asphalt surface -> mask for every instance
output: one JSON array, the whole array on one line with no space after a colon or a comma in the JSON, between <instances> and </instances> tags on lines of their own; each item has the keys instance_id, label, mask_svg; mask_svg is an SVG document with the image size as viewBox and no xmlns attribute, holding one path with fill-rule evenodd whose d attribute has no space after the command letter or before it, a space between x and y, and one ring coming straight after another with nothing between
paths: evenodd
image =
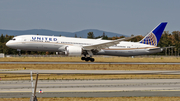
<instances>
[{"instance_id":1,"label":"asphalt surface","mask_svg":"<svg viewBox=\"0 0 180 101\"><path fill-rule=\"evenodd\" d=\"M175 62L177 63L151 63L141 62L143 63L137 62L0 62L0 64L163 64L172 65L173 64L180 65L180 61L179 63Z\"/></svg>"},{"instance_id":2,"label":"asphalt surface","mask_svg":"<svg viewBox=\"0 0 180 101\"><path fill-rule=\"evenodd\" d=\"M40 97L133 97L131 96L136 97L141 97L139 96L144 97L179 97L180 95L180 91L121 91L119 92L50 92L38 93L36 94L37 98ZM20 98L29 98L31 97L31 93L29 92L22 92L16 93L13 92L9 93L0 93L0 98L13 98L11 97Z\"/></svg>"},{"instance_id":3,"label":"asphalt surface","mask_svg":"<svg viewBox=\"0 0 180 101\"><path fill-rule=\"evenodd\" d=\"M43 94L39 94L36 96L41 97L110 97L131 96L180 96L180 80L178 79L129 79L123 80L124 79L120 80L38 80L37 93L41 88L44 93ZM12 81L1 81L0 84L0 98L17 97L30 97L32 89L31 88L31 82L27 80L16 80Z\"/></svg>"}]
</instances>

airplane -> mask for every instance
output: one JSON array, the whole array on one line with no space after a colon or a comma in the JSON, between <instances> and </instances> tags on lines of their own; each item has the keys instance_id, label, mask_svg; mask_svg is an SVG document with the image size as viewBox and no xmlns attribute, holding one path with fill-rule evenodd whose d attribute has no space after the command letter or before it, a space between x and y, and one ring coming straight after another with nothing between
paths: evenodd
<instances>
[{"instance_id":1,"label":"airplane","mask_svg":"<svg viewBox=\"0 0 180 101\"><path fill-rule=\"evenodd\" d=\"M168 22L162 22L154 29L147 35L146 34L145 38L138 43L131 43L122 45L121 42L124 43L129 43L124 41L135 37L137 36L134 36L123 38L116 40L107 40L91 39L81 38L61 37L52 36L34 35L23 35L17 36L13 38L6 43L6 46L11 48L16 49L19 51L23 50L30 51L42 51L59 52L63 52L65 55L70 56L82 56L81 59L82 60L94 62L95 59L91 57L94 55L114 55L121 56L120 52L121 53L122 51L117 47L124 46L130 49L131 51L131 48L142 49L134 54L126 53L133 56L136 55L140 55L145 51L140 51L144 48L149 49L153 51L154 49L156 52L160 52L158 51L158 47L156 47L163 32L167 23ZM134 45L137 47L132 47Z\"/></svg>"},{"instance_id":2,"label":"airplane","mask_svg":"<svg viewBox=\"0 0 180 101\"><path fill-rule=\"evenodd\" d=\"M132 38L136 37L137 36L128 37L116 40L104 40L92 39L80 38L62 37L53 36L35 35L21 35L13 38L6 43L6 46L14 49L18 49L16 50L19 51L19 56L21 50L32 51L40 51L59 52L63 52L65 55L70 56L82 56L81 59L82 60L94 62L95 59L91 57L95 54L101 50L101 49L115 45L122 41L131 39Z\"/></svg>"},{"instance_id":3,"label":"airplane","mask_svg":"<svg viewBox=\"0 0 180 101\"><path fill-rule=\"evenodd\" d=\"M162 52L164 48L157 47L158 43L165 28L167 24L167 22L163 22L158 25L150 32L140 41L138 42L134 42L122 41L118 44L113 46L111 46L105 49L101 49L101 51L100 51L95 55L103 55L120 56L134 56L143 55L152 54L160 52ZM167 48L171 48L169 47L164 47Z\"/></svg>"}]
</instances>

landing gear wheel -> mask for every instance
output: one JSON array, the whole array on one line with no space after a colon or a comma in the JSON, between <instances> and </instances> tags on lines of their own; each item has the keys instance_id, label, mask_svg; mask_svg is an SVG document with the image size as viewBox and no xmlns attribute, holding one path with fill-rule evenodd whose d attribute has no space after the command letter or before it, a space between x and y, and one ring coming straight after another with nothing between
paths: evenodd
<instances>
[{"instance_id":1,"label":"landing gear wheel","mask_svg":"<svg viewBox=\"0 0 180 101\"><path fill-rule=\"evenodd\" d=\"M81 60L84 59L87 63L89 61L94 62L96 60L94 58L86 57L88 58L82 57Z\"/></svg>"},{"instance_id":2,"label":"landing gear wheel","mask_svg":"<svg viewBox=\"0 0 180 101\"><path fill-rule=\"evenodd\" d=\"M90 59L89 58L85 58L85 60L87 63Z\"/></svg>"},{"instance_id":3,"label":"landing gear wheel","mask_svg":"<svg viewBox=\"0 0 180 101\"><path fill-rule=\"evenodd\" d=\"M85 57L81 57L81 60L85 60L86 58Z\"/></svg>"},{"instance_id":4,"label":"landing gear wheel","mask_svg":"<svg viewBox=\"0 0 180 101\"><path fill-rule=\"evenodd\" d=\"M90 60L91 62L95 62L93 61L96 59L92 58Z\"/></svg>"}]
</instances>

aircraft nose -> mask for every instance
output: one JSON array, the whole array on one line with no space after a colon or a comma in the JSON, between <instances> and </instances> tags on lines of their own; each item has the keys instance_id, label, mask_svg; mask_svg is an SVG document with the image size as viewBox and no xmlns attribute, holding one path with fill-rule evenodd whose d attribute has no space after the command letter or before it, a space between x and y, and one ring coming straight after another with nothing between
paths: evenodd
<instances>
[{"instance_id":1,"label":"aircraft nose","mask_svg":"<svg viewBox=\"0 0 180 101\"><path fill-rule=\"evenodd\" d=\"M11 47L13 45L8 41L6 44L7 47Z\"/></svg>"},{"instance_id":2,"label":"aircraft nose","mask_svg":"<svg viewBox=\"0 0 180 101\"><path fill-rule=\"evenodd\" d=\"M7 48L9 45L9 40L6 44Z\"/></svg>"}]
</instances>

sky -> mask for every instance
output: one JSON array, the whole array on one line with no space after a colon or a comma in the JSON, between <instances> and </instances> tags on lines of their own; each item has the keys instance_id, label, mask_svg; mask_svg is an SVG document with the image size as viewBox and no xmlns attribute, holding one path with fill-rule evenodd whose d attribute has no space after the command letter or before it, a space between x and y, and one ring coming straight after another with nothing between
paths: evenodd
<instances>
[{"instance_id":1,"label":"sky","mask_svg":"<svg viewBox=\"0 0 180 101\"><path fill-rule=\"evenodd\" d=\"M180 31L180 0L0 0L0 29L15 30L43 29L46 29L56 31L74 32L79 31L86 29L97 29L110 32L113 32L126 35L145 35L149 32L161 22L168 22L167 26L165 30L170 32L175 31Z\"/></svg>"}]
</instances>

